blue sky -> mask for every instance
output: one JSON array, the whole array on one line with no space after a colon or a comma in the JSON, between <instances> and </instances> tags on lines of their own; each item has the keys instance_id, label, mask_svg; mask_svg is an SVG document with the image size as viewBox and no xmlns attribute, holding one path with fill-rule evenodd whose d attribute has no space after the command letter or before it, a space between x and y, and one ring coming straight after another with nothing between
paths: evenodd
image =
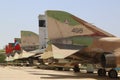
<instances>
[{"instance_id":1,"label":"blue sky","mask_svg":"<svg viewBox=\"0 0 120 80\"><path fill-rule=\"evenodd\" d=\"M0 0L0 38L0 48L2 48L8 43L13 41L15 37L20 37L20 31L23 30L27 30L32 31L37 33L39 32L38 27L38 16L39 14L43 14L46 10L61 10L66 11L73 14L82 19L87 21L88 22L93 24L100 28L105 30L115 35L120 37L120 0Z\"/></svg>"}]
</instances>

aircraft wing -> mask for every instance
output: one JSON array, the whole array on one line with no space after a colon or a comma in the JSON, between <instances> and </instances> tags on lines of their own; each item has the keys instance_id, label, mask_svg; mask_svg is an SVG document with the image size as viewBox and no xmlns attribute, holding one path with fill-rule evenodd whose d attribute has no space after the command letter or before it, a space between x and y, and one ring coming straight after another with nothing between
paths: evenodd
<instances>
[{"instance_id":1,"label":"aircraft wing","mask_svg":"<svg viewBox=\"0 0 120 80\"><path fill-rule=\"evenodd\" d=\"M63 49L62 48L59 48L54 45L52 45L53 48L53 56L54 56L54 58L63 59L67 57L70 55L74 54L75 53L79 51L79 49L69 49L72 48L72 46L68 46L68 45L67 46L63 46L67 48L63 48ZM61 45L60 46L61 46ZM67 46L68 46L68 47Z\"/></svg>"},{"instance_id":2,"label":"aircraft wing","mask_svg":"<svg viewBox=\"0 0 120 80\"><path fill-rule=\"evenodd\" d=\"M41 55L43 56L40 56L44 59L46 59L52 57L55 59L64 59L69 56L79 51L85 47L85 46L72 45L66 44L53 44L50 46L52 49L53 50L49 50L42 54Z\"/></svg>"}]
</instances>

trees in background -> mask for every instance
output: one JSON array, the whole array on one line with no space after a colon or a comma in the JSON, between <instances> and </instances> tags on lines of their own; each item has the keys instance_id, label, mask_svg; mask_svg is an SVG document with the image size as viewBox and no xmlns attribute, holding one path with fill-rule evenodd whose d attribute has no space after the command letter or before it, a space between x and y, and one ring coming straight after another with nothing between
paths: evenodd
<instances>
[{"instance_id":1,"label":"trees in background","mask_svg":"<svg viewBox=\"0 0 120 80\"><path fill-rule=\"evenodd\" d=\"M5 52L2 48L2 50L0 50L0 63L4 63L6 58Z\"/></svg>"}]
</instances>

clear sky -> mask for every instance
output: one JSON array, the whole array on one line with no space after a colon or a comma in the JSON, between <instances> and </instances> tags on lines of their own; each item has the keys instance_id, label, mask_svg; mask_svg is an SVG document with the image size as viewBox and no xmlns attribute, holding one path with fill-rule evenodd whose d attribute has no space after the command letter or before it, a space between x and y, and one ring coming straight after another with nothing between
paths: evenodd
<instances>
[{"instance_id":1,"label":"clear sky","mask_svg":"<svg viewBox=\"0 0 120 80\"><path fill-rule=\"evenodd\" d=\"M61 10L66 11L73 14L82 19L87 21L88 22L93 24L100 28L105 30L115 35L120 37L120 0L0 0L0 48L3 48L7 43L12 42L13 42L15 37L20 37L20 31L23 30L27 30L32 31L37 33L39 32L38 27L38 16L39 14L43 14L46 10Z\"/></svg>"}]
</instances>

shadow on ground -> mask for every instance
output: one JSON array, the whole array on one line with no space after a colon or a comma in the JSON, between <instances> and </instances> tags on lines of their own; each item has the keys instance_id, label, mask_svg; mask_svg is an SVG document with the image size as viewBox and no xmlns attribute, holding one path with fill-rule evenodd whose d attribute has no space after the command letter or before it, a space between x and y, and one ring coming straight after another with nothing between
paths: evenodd
<instances>
[{"instance_id":1,"label":"shadow on ground","mask_svg":"<svg viewBox=\"0 0 120 80\"><path fill-rule=\"evenodd\" d=\"M77 79L85 79L89 78L90 79L103 80L120 80L120 78L116 79L112 79L107 76L103 77L99 77L98 75L94 73L95 74L81 73L75 73L73 76L73 73L69 74L65 75L67 74L63 75L61 74L47 73L30 73L33 75L42 75L44 76L39 78L43 79L47 79L45 80L50 79L54 79L52 80L59 79L74 79L72 80ZM64 73L64 72L63 71L63 73Z\"/></svg>"}]
</instances>

